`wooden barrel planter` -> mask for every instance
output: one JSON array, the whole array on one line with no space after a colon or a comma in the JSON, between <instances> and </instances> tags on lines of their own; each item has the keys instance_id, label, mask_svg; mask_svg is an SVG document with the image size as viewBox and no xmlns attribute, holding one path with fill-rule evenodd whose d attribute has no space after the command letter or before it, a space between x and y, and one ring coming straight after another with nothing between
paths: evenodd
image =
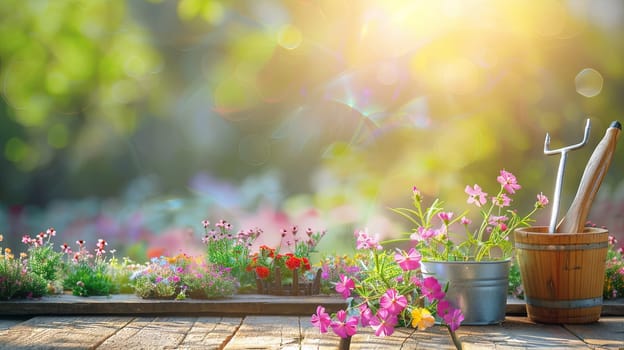
<instances>
[{"instance_id":1,"label":"wooden barrel planter","mask_svg":"<svg viewBox=\"0 0 624 350\"><path fill-rule=\"evenodd\" d=\"M312 281L308 281L300 276L299 269L292 270L293 275L291 284L286 285L282 284L281 268L276 267L274 273L274 277L273 281L257 278L256 279L257 290L259 294L265 294L287 296L299 296L316 295L320 294L320 283L322 270L318 269L313 280Z\"/></svg>"},{"instance_id":2,"label":"wooden barrel planter","mask_svg":"<svg viewBox=\"0 0 624 350\"><path fill-rule=\"evenodd\" d=\"M606 255L608 248L608 230L598 228L586 228L583 233L562 233L548 234L548 227L530 227L516 230L514 235L517 260L523 282L528 316L533 321L544 323L588 323L597 321L601 314Z\"/></svg>"}]
</instances>

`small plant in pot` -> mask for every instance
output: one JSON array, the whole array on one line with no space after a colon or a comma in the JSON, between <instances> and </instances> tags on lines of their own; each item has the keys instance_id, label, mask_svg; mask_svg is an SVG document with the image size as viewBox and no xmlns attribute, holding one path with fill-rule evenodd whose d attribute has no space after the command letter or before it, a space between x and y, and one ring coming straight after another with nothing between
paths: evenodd
<instances>
[{"instance_id":1,"label":"small plant in pot","mask_svg":"<svg viewBox=\"0 0 624 350\"><path fill-rule=\"evenodd\" d=\"M454 306L462 309L465 317L464 324L475 325L500 323L504 320L510 262L513 252L513 245L508 236L518 227L527 227L531 225L533 215L548 204L548 198L540 192L532 209L528 214L521 216L511 207L512 197L521 187L514 175L506 170L501 170L497 180L499 187L495 195L490 196L478 185L466 186L465 192L468 196L467 203L476 206L480 211L481 220L474 224L468 215L469 209L458 215L444 209L442 200L435 199L428 208L423 205L424 199L422 194L415 186L412 192L414 208L397 208L393 210L413 223L415 227L408 235L422 255L423 274L436 277L443 283L448 283L448 298ZM386 243L407 240L404 238L385 242ZM493 302L481 303L485 299ZM462 230L464 235L458 235Z\"/></svg>"}]
</instances>

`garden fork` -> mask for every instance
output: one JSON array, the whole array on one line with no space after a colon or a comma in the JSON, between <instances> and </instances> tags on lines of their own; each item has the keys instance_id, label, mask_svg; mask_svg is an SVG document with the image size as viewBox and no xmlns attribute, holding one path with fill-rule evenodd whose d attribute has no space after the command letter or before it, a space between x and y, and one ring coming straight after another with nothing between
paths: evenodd
<instances>
[{"instance_id":1,"label":"garden fork","mask_svg":"<svg viewBox=\"0 0 624 350\"><path fill-rule=\"evenodd\" d=\"M556 228L556 224L559 208L564 172L568 152L574 150L579 149L587 143L591 126L590 119L587 119L585 127L583 140L576 144L553 150L549 150L550 140L550 136L547 132L545 139L544 146L544 154L547 155L561 154L556 181L555 190L552 209L549 227L549 233L551 234L555 232Z\"/></svg>"}]
</instances>

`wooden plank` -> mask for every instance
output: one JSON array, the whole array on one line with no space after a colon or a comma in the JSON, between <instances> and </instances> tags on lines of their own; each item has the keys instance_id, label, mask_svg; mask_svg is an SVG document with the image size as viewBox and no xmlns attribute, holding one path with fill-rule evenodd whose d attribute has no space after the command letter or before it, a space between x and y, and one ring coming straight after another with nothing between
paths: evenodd
<instances>
[{"instance_id":1,"label":"wooden plank","mask_svg":"<svg viewBox=\"0 0 624 350\"><path fill-rule=\"evenodd\" d=\"M27 320L29 319L27 318L2 318L4 319L0 319L0 331L6 330L14 326Z\"/></svg>"},{"instance_id":2,"label":"wooden plank","mask_svg":"<svg viewBox=\"0 0 624 350\"><path fill-rule=\"evenodd\" d=\"M216 300L201 300L197 299L177 300L158 300L142 299L133 295L114 295L106 297L78 297L70 295L64 295L44 297L38 300L13 300L0 302L0 316L23 315L96 315L100 314L113 315L150 316L167 314L171 315L200 316L234 316L257 315L310 315L314 313L318 305L323 305L329 313L345 307L345 300L338 296L282 296L241 294L228 298Z\"/></svg>"},{"instance_id":3,"label":"wooden plank","mask_svg":"<svg viewBox=\"0 0 624 350\"><path fill-rule=\"evenodd\" d=\"M103 341L122 328L131 321L132 317L106 317L102 316L84 317L36 317L16 325L6 330L0 331L0 349L41 348L61 348L84 349L93 349Z\"/></svg>"},{"instance_id":4,"label":"wooden plank","mask_svg":"<svg viewBox=\"0 0 624 350\"><path fill-rule=\"evenodd\" d=\"M313 326L310 321L310 316L302 316L299 321L302 337L301 346L300 350L334 350L339 348L340 338L334 334L330 329L328 333L322 334L320 333L319 329Z\"/></svg>"},{"instance_id":5,"label":"wooden plank","mask_svg":"<svg viewBox=\"0 0 624 350\"><path fill-rule=\"evenodd\" d=\"M374 334L374 330L370 327L363 328L359 328L357 334L352 337L350 346L350 350L384 350L407 349L443 349L454 350L455 348L446 328L439 326L435 326L423 331L419 331L412 328L396 328L392 335L383 337L379 337Z\"/></svg>"},{"instance_id":6,"label":"wooden plank","mask_svg":"<svg viewBox=\"0 0 624 350\"><path fill-rule=\"evenodd\" d=\"M464 350L477 349L521 349L534 348L538 349L542 348L555 349L588 349L587 345L573 334L567 331L563 326L559 325L537 324L528 320L526 317L507 317L505 321L501 325L479 326L463 326L458 329L457 333Z\"/></svg>"},{"instance_id":7,"label":"wooden plank","mask_svg":"<svg viewBox=\"0 0 624 350\"><path fill-rule=\"evenodd\" d=\"M151 318L138 318L128 323L125 327L103 342L97 349L118 349L122 348L139 349L144 348L155 349L174 348L181 344L187 333L192 327L195 321L195 317L159 317Z\"/></svg>"},{"instance_id":8,"label":"wooden plank","mask_svg":"<svg viewBox=\"0 0 624 350\"><path fill-rule=\"evenodd\" d=\"M225 350L252 349L298 349L302 338L299 317L293 316L276 317L270 316L246 316L236 333L224 348Z\"/></svg>"},{"instance_id":9,"label":"wooden plank","mask_svg":"<svg viewBox=\"0 0 624 350\"><path fill-rule=\"evenodd\" d=\"M582 325L564 325L565 328L582 340L593 347L608 348L624 349L624 317L614 317L612 318L601 318L598 322Z\"/></svg>"},{"instance_id":10,"label":"wooden plank","mask_svg":"<svg viewBox=\"0 0 624 350\"><path fill-rule=\"evenodd\" d=\"M180 349L221 349L231 339L242 323L242 318L220 317L198 317L195 322L181 343L178 347Z\"/></svg>"}]
</instances>

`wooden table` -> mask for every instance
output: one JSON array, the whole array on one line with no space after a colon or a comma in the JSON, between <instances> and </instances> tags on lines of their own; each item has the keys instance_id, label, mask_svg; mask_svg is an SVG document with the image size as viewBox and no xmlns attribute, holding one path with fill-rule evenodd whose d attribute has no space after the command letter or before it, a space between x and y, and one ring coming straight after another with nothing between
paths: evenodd
<instances>
[{"instance_id":1,"label":"wooden table","mask_svg":"<svg viewBox=\"0 0 624 350\"><path fill-rule=\"evenodd\" d=\"M237 315L244 307L232 309L233 300L224 303L234 312L220 315L206 305L216 303L187 301L151 302L129 297L103 298L80 298L78 304L71 296L38 301L0 302L0 349L262 349L338 349L339 338L332 334L321 334L310 323L310 312L303 298L293 299L268 298L261 296L241 297L241 301L256 298L251 304L271 304L274 315L253 314L263 307L249 308L251 314ZM596 323L585 325L546 325L533 323L524 316L508 316L504 324L489 326L462 326L457 333L465 349L624 349L624 316L604 316ZM436 326L423 332L408 328L398 328L392 336L382 338L376 337L370 328L362 329L351 340L350 349L454 349L446 329ZM107 315L103 306L91 315L83 304L103 304L107 300L118 300L109 304L122 306L110 308ZM64 314L43 315L47 312L35 312L39 304L43 311L50 308L49 303L58 305L56 310L65 310ZM175 313L171 305L177 305L181 313ZM195 312L188 312L187 305L192 305ZM339 300L328 298L326 304ZM141 304L143 311L137 311L136 306ZM128 299L123 308L122 298ZM292 315L303 310L307 311L298 315ZM158 308L166 311L159 315ZM290 308L279 309L284 305Z\"/></svg>"}]
</instances>

